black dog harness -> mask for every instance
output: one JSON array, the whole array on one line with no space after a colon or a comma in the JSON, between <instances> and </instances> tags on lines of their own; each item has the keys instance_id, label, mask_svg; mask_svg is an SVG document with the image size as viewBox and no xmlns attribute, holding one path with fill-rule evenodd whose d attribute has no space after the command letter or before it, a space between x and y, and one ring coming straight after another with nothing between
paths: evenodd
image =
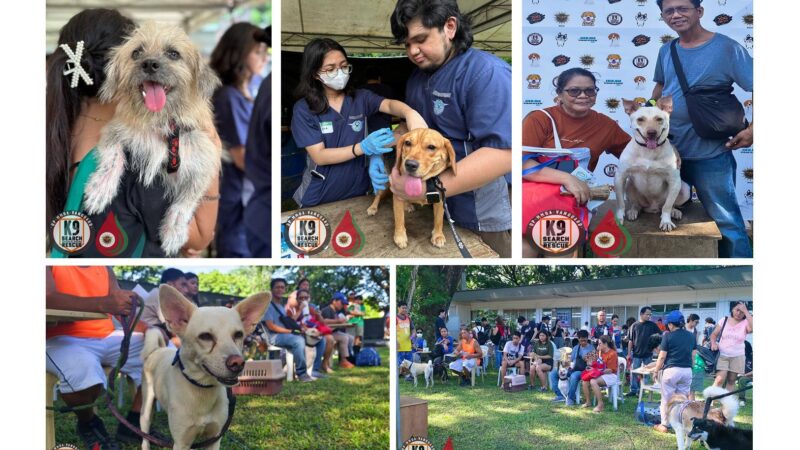
<instances>
[{"instance_id":1,"label":"black dog harness","mask_svg":"<svg viewBox=\"0 0 800 450\"><path fill-rule=\"evenodd\" d=\"M208 385L202 384L188 376L185 372L185 368L180 358L180 349L178 349L172 362L172 366L178 365L180 371L184 378L192 384L201 388L211 388L215 385Z\"/></svg>"}]
</instances>

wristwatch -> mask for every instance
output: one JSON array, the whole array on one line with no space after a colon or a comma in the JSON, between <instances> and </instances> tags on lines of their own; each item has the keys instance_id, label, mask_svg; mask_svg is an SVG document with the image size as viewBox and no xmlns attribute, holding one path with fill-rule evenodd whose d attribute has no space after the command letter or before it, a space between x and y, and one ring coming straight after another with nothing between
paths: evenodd
<instances>
[{"instance_id":1,"label":"wristwatch","mask_svg":"<svg viewBox=\"0 0 800 450\"><path fill-rule=\"evenodd\" d=\"M428 204L440 203L442 201L442 197L441 193L437 187L438 177L430 177L426 182L426 199Z\"/></svg>"}]
</instances>

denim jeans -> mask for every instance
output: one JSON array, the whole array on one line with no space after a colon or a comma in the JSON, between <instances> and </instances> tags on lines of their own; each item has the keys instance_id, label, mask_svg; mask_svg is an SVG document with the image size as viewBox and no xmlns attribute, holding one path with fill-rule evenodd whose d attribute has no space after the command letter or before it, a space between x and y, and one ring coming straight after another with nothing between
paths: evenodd
<instances>
[{"instance_id":1,"label":"denim jeans","mask_svg":"<svg viewBox=\"0 0 800 450\"><path fill-rule=\"evenodd\" d=\"M313 367L313 371L317 372L321 372L321 364L324 353L326 349L327 344L324 338L319 341L320 342L315 345L316 353L314 362Z\"/></svg>"},{"instance_id":2,"label":"denim jeans","mask_svg":"<svg viewBox=\"0 0 800 450\"><path fill-rule=\"evenodd\" d=\"M568 398L571 399L577 403L576 394L577 394L577 390L581 382L580 378L582 373L581 371L572 371L569 377L569 385Z\"/></svg>"},{"instance_id":3,"label":"denim jeans","mask_svg":"<svg viewBox=\"0 0 800 450\"><path fill-rule=\"evenodd\" d=\"M305 358L305 340L302 336L286 333L276 334L274 340L274 345L285 349L291 352L294 358L295 369L298 376L306 375L307 369ZM324 353L324 347L322 352L319 351L319 347L317 347L318 354Z\"/></svg>"},{"instance_id":4,"label":"denim jeans","mask_svg":"<svg viewBox=\"0 0 800 450\"><path fill-rule=\"evenodd\" d=\"M413 361L413 355L411 351L406 352L402 352L398 351L397 354L397 358L398 358L397 362L398 368L404 359L405 360Z\"/></svg>"},{"instance_id":5,"label":"denim jeans","mask_svg":"<svg viewBox=\"0 0 800 450\"><path fill-rule=\"evenodd\" d=\"M558 370L555 369L550 371L549 376L549 382L552 389L555 394L557 399L562 400L564 399L563 396L558 387Z\"/></svg>"},{"instance_id":6,"label":"denim jeans","mask_svg":"<svg viewBox=\"0 0 800 450\"><path fill-rule=\"evenodd\" d=\"M635 357L632 357L631 370L636 369L644 365L651 363L653 358L654 357L650 356L643 358L639 358ZM640 383L639 378L640 376L636 374L631 374L631 386L630 393L638 393Z\"/></svg>"},{"instance_id":7,"label":"denim jeans","mask_svg":"<svg viewBox=\"0 0 800 450\"><path fill-rule=\"evenodd\" d=\"M698 197L707 213L716 223L722 236L719 246L719 257L733 257L752 258L752 247L746 231L744 221L735 195L736 163L732 152L727 151L715 157L703 160L683 160L681 164L681 178L691 186L695 187Z\"/></svg>"},{"instance_id":8,"label":"denim jeans","mask_svg":"<svg viewBox=\"0 0 800 450\"><path fill-rule=\"evenodd\" d=\"M503 359L503 354L501 349L498 349L499 345L495 350L495 368L499 369L501 367Z\"/></svg>"}]
</instances>

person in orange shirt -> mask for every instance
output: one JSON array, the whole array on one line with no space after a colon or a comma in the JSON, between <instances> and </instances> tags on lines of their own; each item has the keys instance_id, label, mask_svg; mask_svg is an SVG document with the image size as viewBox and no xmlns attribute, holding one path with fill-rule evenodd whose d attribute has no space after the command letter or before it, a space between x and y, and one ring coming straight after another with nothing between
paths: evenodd
<instances>
[{"instance_id":1,"label":"person in orange shirt","mask_svg":"<svg viewBox=\"0 0 800 450\"><path fill-rule=\"evenodd\" d=\"M136 293L121 289L110 267L55 266L46 268L46 308L109 314L109 318L94 320L85 320L55 325L46 329L46 370L60 378L59 390L65 403L72 407L94 403L101 394L106 384L106 376L102 366L115 366L119 357L123 331L115 329L110 315L127 315L131 314ZM107 432L101 419L95 415L93 408L74 410L78 420L77 432L88 448L119 449L118 443ZM130 377L138 387L141 383L142 363L139 355L143 346L143 334L136 332L131 338L127 362L120 371ZM138 425L141 405L141 396L138 389L133 404L127 417L128 421ZM140 443L141 439L121 425L117 432L116 439Z\"/></svg>"},{"instance_id":2,"label":"person in orange shirt","mask_svg":"<svg viewBox=\"0 0 800 450\"><path fill-rule=\"evenodd\" d=\"M450 363L449 368L459 374L462 379L460 385L465 386L470 383L471 370L477 365L481 363L482 351L477 340L473 338L472 333L466 329L462 329L460 333L461 340L455 350L456 354L460 355L460 358Z\"/></svg>"},{"instance_id":3,"label":"person in orange shirt","mask_svg":"<svg viewBox=\"0 0 800 450\"><path fill-rule=\"evenodd\" d=\"M592 109L596 102L598 91L595 75L585 69L573 68L561 73L554 82L557 105L529 113L523 120L522 146L556 148L554 135L559 135L559 141L563 149L590 148L588 170L593 171L602 153L607 152L619 157L631 138L613 119ZM585 220L588 216L584 205L590 200L590 189L586 183L571 174L578 164L571 158L523 176L523 229L536 214L549 209L566 210ZM547 162L550 158L540 157L523 162L523 171ZM562 184L572 196L561 196L560 189Z\"/></svg>"},{"instance_id":4,"label":"person in orange shirt","mask_svg":"<svg viewBox=\"0 0 800 450\"><path fill-rule=\"evenodd\" d=\"M595 397L597 404L593 411L596 413L602 412L604 408L603 396L600 388L618 383L617 369L618 371L618 356L612 335L604 335L599 338L598 344L599 358L602 359L605 368L600 376L587 381L582 381L582 389L585 402L582 407L591 407L591 399L589 391L590 386Z\"/></svg>"}]
</instances>

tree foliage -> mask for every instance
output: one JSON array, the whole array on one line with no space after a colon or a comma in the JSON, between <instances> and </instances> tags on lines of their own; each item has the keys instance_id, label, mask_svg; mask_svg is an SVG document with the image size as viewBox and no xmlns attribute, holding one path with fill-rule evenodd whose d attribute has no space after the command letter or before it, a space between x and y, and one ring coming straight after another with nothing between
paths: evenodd
<instances>
[{"instance_id":1,"label":"tree foliage","mask_svg":"<svg viewBox=\"0 0 800 450\"><path fill-rule=\"evenodd\" d=\"M416 288L411 292L412 284L411 280L414 266L397 266L397 296L398 302L405 303L411 293L411 305L410 314L415 327L423 329L427 340L432 342L434 337L433 329L437 315L439 309L448 309L454 293L461 288L461 282L466 266L419 266L416 279Z\"/></svg>"},{"instance_id":2,"label":"tree foliage","mask_svg":"<svg viewBox=\"0 0 800 450\"><path fill-rule=\"evenodd\" d=\"M157 284L160 280L161 273L165 270L164 266L131 266L120 265L112 267L115 274L118 279L123 279L133 281L137 283L144 283Z\"/></svg>"}]
</instances>

